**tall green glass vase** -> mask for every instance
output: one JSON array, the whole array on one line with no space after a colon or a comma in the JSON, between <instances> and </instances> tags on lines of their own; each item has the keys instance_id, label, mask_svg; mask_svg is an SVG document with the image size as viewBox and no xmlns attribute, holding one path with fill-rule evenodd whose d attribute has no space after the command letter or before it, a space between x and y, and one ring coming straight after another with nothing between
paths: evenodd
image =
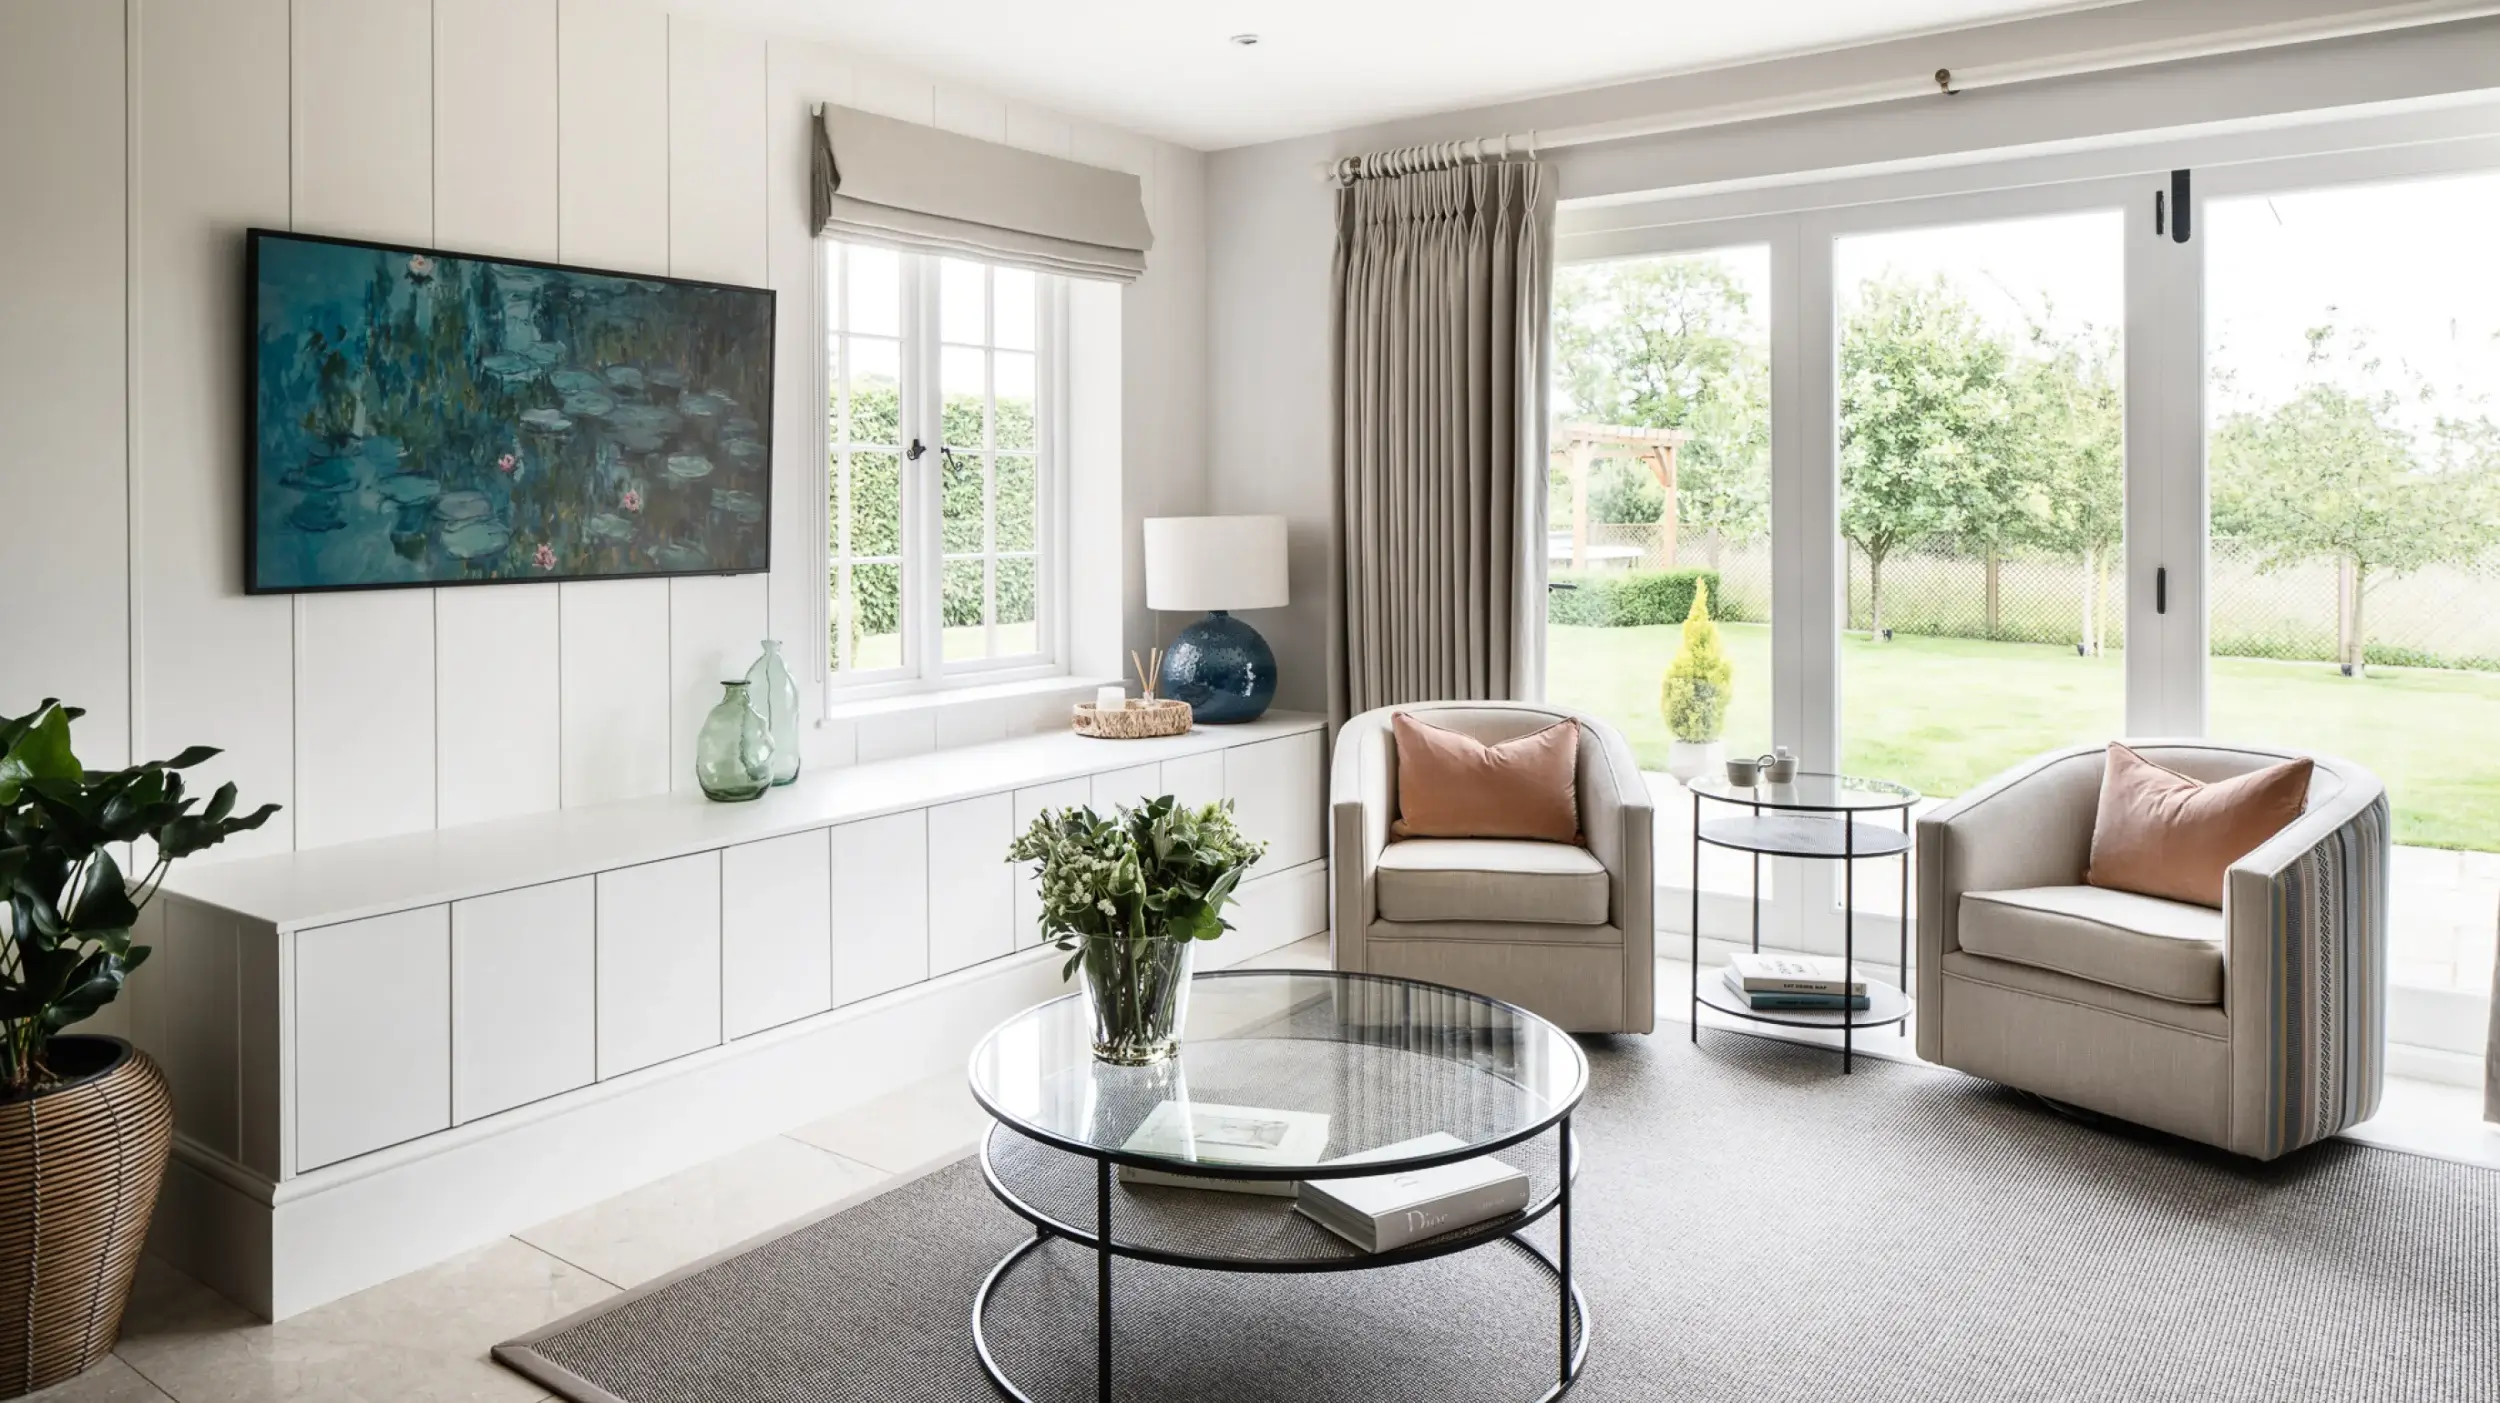
<instances>
[{"instance_id":1,"label":"tall green glass vase","mask_svg":"<svg viewBox=\"0 0 2500 1403\"><path fill-rule=\"evenodd\" d=\"M754 704L749 683L742 679L723 681L724 696L709 714L698 736L696 763L697 781L708 799L724 802L741 802L759 798L772 784L774 752L770 724Z\"/></svg>"},{"instance_id":2,"label":"tall green glass vase","mask_svg":"<svg viewBox=\"0 0 2500 1403\"><path fill-rule=\"evenodd\" d=\"M767 639L761 642L762 655L746 675L754 705L764 714L769 726L773 747L771 783L776 786L789 784L797 778L801 765L799 725L800 694L781 654L779 641Z\"/></svg>"}]
</instances>

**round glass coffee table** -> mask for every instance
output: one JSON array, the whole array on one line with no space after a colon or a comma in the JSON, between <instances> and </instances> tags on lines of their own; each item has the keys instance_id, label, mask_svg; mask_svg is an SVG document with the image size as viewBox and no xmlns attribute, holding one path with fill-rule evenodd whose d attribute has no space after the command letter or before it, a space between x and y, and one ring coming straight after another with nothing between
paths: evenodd
<instances>
[{"instance_id":1,"label":"round glass coffee table","mask_svg":"<svg viewBox=\"0 0 2500 1403\"><path fill-rule=\"evenodd\" d=\"M1788 1026L1838 1029L1842 1034L1842 1070L1852 1070L1855 1030L1889 1025L1905 1028L1910 1006L1905 989L1874 978L1866 979L1868 1006L1865 1010L1755 1009L1718 979L1704 980L1700 967L1701 847L1706 844L1752 855L1751 936L1753 950L1761 949L1761 864L1764 856L1838 861L1843 872L1843 978L1854 981L1856 866L1860 859L1898 855L1901 861L1900 969L1906 987L1909 973L1909 886L1913 839L1909 812L1922 796L1914 789L1891 781L1812 772L1797 774L1791 783L1735 786L1722 775L1705 775L1688 783L1693 796L1693 863L1691 932L1691 1034L1697 1044L1702 1005L1741 1019ZM1733 816L1704 820L1704 800L1747 811ZM1859 816L1898 812L1898 827L1867 822Z\"/></svg>"},{"instance_id":2,"label":"round glass coffee table","mask_svg":"<svg viewBox=\"0 0 2500 1403\"><path fill-rule=\"evenodd\" d=\"M1096 1254L1096 1398L1112 1398L1114 1258L1239 1273L1320 1273L1394 1266L1499 1243L1525 1254L1553 1280L1558 1320L1554 1382L1534 1403L1558 1398L1578 1377L1587 1349L1586 1306L1571 1278L1571 1184L1580 1159L1569 1121L1587 1086L1588 1063L1574 1040L1548 1021L1508 1003L1441 986L1370 975L1291 971L1227 971L1196 976L1180 1054L1154 1067L1111 1066L1092 1057L1089 1015L1081 996L1066 996L1013 1016L983 1038L970 1059L970 1089L996 1122L982 1144L982 1171L995 1196L1037 1230L998 1262L975 1293L971 1325L984 1370L1006 1397L1030 1401L994 1355L984 1324L991 1299L1021 1260L1055 1237ZM1291 1196L1124 1184L1115 1196L1116 1167L1237 1182L1338 1179L1424 1169L1494 1154L1529 1178L1528 1204L1521 1211L1379 1252L1366 1252L1296 1212ZM1558 1225L1553 1256L1519 1234L1551 1212ZM1428 1151L1375 1152L1434 1135L1450 1137ZM1148 1123L1193 1127L1176 1143Z\"/></svg>"}]
</instances>

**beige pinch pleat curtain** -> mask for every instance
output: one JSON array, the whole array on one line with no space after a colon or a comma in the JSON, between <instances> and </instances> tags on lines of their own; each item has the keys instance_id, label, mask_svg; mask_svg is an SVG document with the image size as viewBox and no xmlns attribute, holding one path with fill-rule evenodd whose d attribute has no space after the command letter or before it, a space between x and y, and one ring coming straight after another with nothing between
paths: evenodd
<instances>
[{"instance_id":1,"label":"beige pinch pleat curtain","mask_svg":"<svg viewBox=\"0 0 2500 1403\"><path fill-rule=\"evenodd\" d=\"M1330 707L1334 723L1373 708L1421 700L1532 699L1541 691L1548 304L1552 262L1553 200L1544 169L1532 160L1493 160L1400 174L1354 175L1338 192L1332 335L1333 471L1339 526L1331 554Z\"/></svg>"}]
</instances>

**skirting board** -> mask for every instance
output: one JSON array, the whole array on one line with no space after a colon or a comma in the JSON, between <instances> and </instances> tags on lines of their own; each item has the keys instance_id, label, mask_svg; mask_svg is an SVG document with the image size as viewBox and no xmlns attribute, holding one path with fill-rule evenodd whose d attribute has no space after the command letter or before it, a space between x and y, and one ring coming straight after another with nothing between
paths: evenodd
<instances>
[{"instance_id":1,"label":"skirting board","mask_svg":"<svg viewBox=\"0 0 2500 1403\"><path fill-rule=\"evenodd\" d=\"M1026 951L434 1136L345 1162L277 1186L193 1145L178 1142L152 1227L148 1250L271 1321L295 1314L944 1072L961 1068L981 1035L1019 1009L1070 992L1057 973L1066 956L1047 947ZM1321 860L1245 885L1234 931L1204 950L1203 969L1245 964L1326 928L1327 864Z\"/></svg>"}]
</instances>

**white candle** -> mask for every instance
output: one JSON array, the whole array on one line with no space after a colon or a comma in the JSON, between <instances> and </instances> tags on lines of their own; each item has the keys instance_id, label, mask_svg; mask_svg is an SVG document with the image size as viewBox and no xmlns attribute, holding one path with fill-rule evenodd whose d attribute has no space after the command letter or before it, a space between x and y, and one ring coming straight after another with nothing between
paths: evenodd
<instances>
[{"instance_id":1,"label":"white candle","mask_svg":"<svg viewBox=\"0 0 2500 1403\"><path fill-rule=\"evenodd\" d=\"M1124 688L1119 685L1106 685L1098 688L1095 703L1097 711L1113 711L1125 709L1126 701Z\"/></svg>"}]
</instances>

